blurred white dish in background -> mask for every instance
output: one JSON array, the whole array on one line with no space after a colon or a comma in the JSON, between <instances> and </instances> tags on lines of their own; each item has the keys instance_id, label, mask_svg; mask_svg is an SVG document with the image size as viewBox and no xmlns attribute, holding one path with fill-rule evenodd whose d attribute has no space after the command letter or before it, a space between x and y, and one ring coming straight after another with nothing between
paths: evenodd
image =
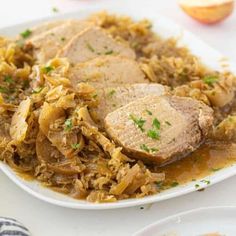
<instances>
[{"instance_id":1,"label":"blurred white dish in background","mask_svg":"<svg viewBox=\"0 0 236 236\"><path fill-rule=\"evenodd\" d=\"M236 220L236 207L228 207L213 207L196 209L178 214L164 219L157 222L148 226L134 234L133 236L236 236L235 218Z\"/></svg>"}]
</instances>

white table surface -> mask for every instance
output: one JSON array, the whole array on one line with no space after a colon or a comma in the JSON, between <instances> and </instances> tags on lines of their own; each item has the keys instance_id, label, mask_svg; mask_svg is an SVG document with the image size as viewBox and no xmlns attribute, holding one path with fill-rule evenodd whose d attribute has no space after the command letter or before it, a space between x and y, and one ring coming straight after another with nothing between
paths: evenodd
<instances>
[{"instance_id":1,"label":"white table surface","mask_svg":"<svg viewBox=\"0 0 236 236\"><path fill-rule=\"evenodd\" d=\"M236 177L231 178L221 183L211 187L202 192L197 192L173 199L147 206L142 209L138 207L114 210L98 211L75 210L62 208L45 203L32 197L16 186L0 172L0 216L6 216L16 218L26 225L32 232L34 236L95 236L99 235L104 236L126 236L130 235L137 230L155 221L176 213L187 210L200 207L209 206L236 205ZM221 24L210 26L202 25L192 20L181 11L176 4L176 0L136 0L133 8L137 4L145 4L146 8L155 8L156 12L171 18L176 22L193 32L232 60L236 61L236 11L231 17ZM0 0L1 5L0 10L0 28L12 25L26 21L53 15L52 8L57 7L60 13L78 10L90 5L94 5L114 1L98 0L42 0L38 1L32 0ZM118 0L120 4L131 4L131 1L126 0Z\"/></svg>"}]
</instances>

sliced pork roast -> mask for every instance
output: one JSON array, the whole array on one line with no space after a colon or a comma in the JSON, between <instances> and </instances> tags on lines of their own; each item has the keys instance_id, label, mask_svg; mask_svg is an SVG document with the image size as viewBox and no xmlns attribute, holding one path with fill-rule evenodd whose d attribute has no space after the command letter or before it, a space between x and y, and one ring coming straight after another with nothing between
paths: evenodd
<instances>
[{"instance_id":1,"label":"sliced pork roast","mask_svg":"<svg viewBox=\"0 0 236 236\"><path fill-rule=\"evenodd\" d=\"M30 28L30 33L28 37L27 35L26 41L28 41L32 38L37 36L41 34L43 34L49 30L53 29L54 28L70 21L72 20L59 20L57 21L52 21L48 22L38 25L37 25L34 27Z\"/></svg>"},{"instance_id":2,"label":"sliced pork roast","mask_svg":"<svg viewBox=\"0 0 236 236\"><path fill-rule=\"evenodd\" d=\"M98 95L99 105L95 110L96 110L97 117L101 124L103 124L104 119L108 113L109 113L140 98L142 98L149 95L155 95L160 96L168 93L168 87L164 86L160 84L134 84L130 85L125 85L110 87L102 88L97 90Z\"/></svg>"},{"instance_id":3,"label":"sliced pork roast","mask_svg":"<svg viewBox=\"0 0 236 236\"><path fill-rule=\"evenodd\" d=\"M53 27L45 32L35 36L26 41L26 47L29 48L33 48L34 55L37 60L42 63L46 62L50 59L54 57L55 57L59 50L60 49L66 45L74 36L76 34L84 30L92 25L92 23L85 21L74 20L70 20L56 27Z\"/></svg>"},{"instance_id":4,"label":"sliced pork roast","mask_svg":"<svg viewBox=\"0 0 236 236\"><path fill-rule=\"evenodd\" d=\"M138 83L148 83L149 81L147 78L146 80L144 74L139 67L137 62L131 59L119 56L100 56L96 58L83 63L79 63L74 66L70 67L68 77L71 81L74 86L81 82L87 82L93 85L95 88L108 87L115 85L129 84Z\"/></svg>"},{"instance_id":5,"label":"sliced pork roast","mask_svg":"<svg viewBox=\"0 0 236 236\"><path fill-rule=\"evenodd\" d=\"M194 99L174 96L160 96L150 95L130 103L108 114L105 120L105 127L107 132L114 141L123 147L125 152L134 158L152 161L160 165L163 165L174 161L188 154L196 149L203 141L213 123L213 110L206 105Z\"/></svg>"},{"instance_id":6,"label":"sliced pork roast","mask_svg":"<svg viewBox=\"0 0 236 236\"><path fill-rule=\"evenodd\" d=\"M104 31L100 28L96 27L91 27L86 30L74 36L74 38L58 53L57 57L64 57L68 58L71 63L74 64L86 61L102 55L118 55L133 59L135 59L135 52L131 48L124 44L117 41Z\"/></svg>"}]
</instances>

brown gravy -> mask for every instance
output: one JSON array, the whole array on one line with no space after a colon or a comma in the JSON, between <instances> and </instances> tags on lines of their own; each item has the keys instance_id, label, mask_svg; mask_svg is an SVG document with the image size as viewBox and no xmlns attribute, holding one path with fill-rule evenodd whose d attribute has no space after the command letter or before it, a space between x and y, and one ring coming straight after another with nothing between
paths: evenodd
<instances>
[{"instance_id":1,"label":"brown gravy","mask_svg":"<svg viewBox=\"0 0 236 236\"><path fill-rule=\"evenodd\" d=\"M212 143L204 144L198 149L187 157L168 165L163 167L160 167L156 169L158 173L164 172L166 177L164 182L160 184L162 184L161 190L167 189L178 185L183 184L203 178L212 174L217 171L221 170L223 168L228 167L236 163L236 144L230 143L225 143L219 142L217 143ZM28 181L34 180L34 177L30 174L17 172L20 177Z\"/></svg>"},{"instance_id":2,"label":"brown gravy","mask_svg":"<svg viewBox=\"0 0 236 236\"><path fill-rule=\"evenodd\" d=\"M188 182L197 180L198 179L203 178L223 168L230 166L236 162L236 144L215 143L203 144L198 150L197 150L185 158L183 159L163 167L158 168L158 171L165 172L166 178L164 182L168 187L173 187L179 184L184 184Z\"/></svg>"}]
</instances>

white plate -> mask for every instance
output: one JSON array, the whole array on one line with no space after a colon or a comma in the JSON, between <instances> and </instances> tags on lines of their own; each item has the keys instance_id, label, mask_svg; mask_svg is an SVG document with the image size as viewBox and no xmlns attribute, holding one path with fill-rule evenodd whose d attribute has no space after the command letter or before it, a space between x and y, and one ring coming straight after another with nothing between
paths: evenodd
<instances>
[{"instance_id":1,"label":"white plate","mask_svg":"<svg viewBox=\"0 0 236 236\"><path fill-rule=\"evenodd\" d=\"M54 192L49 189L42 187L37 181L26 181L17 176L8 166L3 163L0 163L0 169L15 183L20 187L32 195L40 199L53 204L69 208L86 209L107 209L128 207L146 204L161 201L183 195L191 192L196 191L195 184L198 184L202 187L206 187L221 181L230 177L236 175L236 164L233 166L219 171L205 179L209 180L211 184L207 185L199 181L193 182L164 191L162 193L140 199L132 199L124 200L113 203L108 203L96 204L87 202L83 200L76 200L61 194ZM107 5L102 8L111 12L128 15L135 19L147 18L151 20L156 32L165 38L170 37L175 37L180 39L179 44L187 46L192 52L201 59L203 63L212 68L217 70L221 70L221 63L223 56L218 52L203 42L191 33L186 31L182 28L171 21L162 16L145 11L139 8L129 9L119 5L115 6L114 4L109 6ZM83 18L94 12L101 10L101 7L97 8L90 8L83 11L56 16L56 17L27 23L5 28L0 30L0 35L13 36L36 24L49 20L67 18ZM230 70L236 74L236 65L232 63L228 62Z\"/></svg>"},{"instance_id":2,"label":"white plate","mask_svg":"<svg viewBox=\"0 0 236 236\"><path fill-rule=\"evenodd\" d=\"M218 233L223 236L236 236L236 228L235 224L236 216L236 207L211 207L209 208L202 208L189 211L178 214L164 219L148 226L134 234L133 236L202 236L208 233Z\"/></svg>"}]
</instances>

